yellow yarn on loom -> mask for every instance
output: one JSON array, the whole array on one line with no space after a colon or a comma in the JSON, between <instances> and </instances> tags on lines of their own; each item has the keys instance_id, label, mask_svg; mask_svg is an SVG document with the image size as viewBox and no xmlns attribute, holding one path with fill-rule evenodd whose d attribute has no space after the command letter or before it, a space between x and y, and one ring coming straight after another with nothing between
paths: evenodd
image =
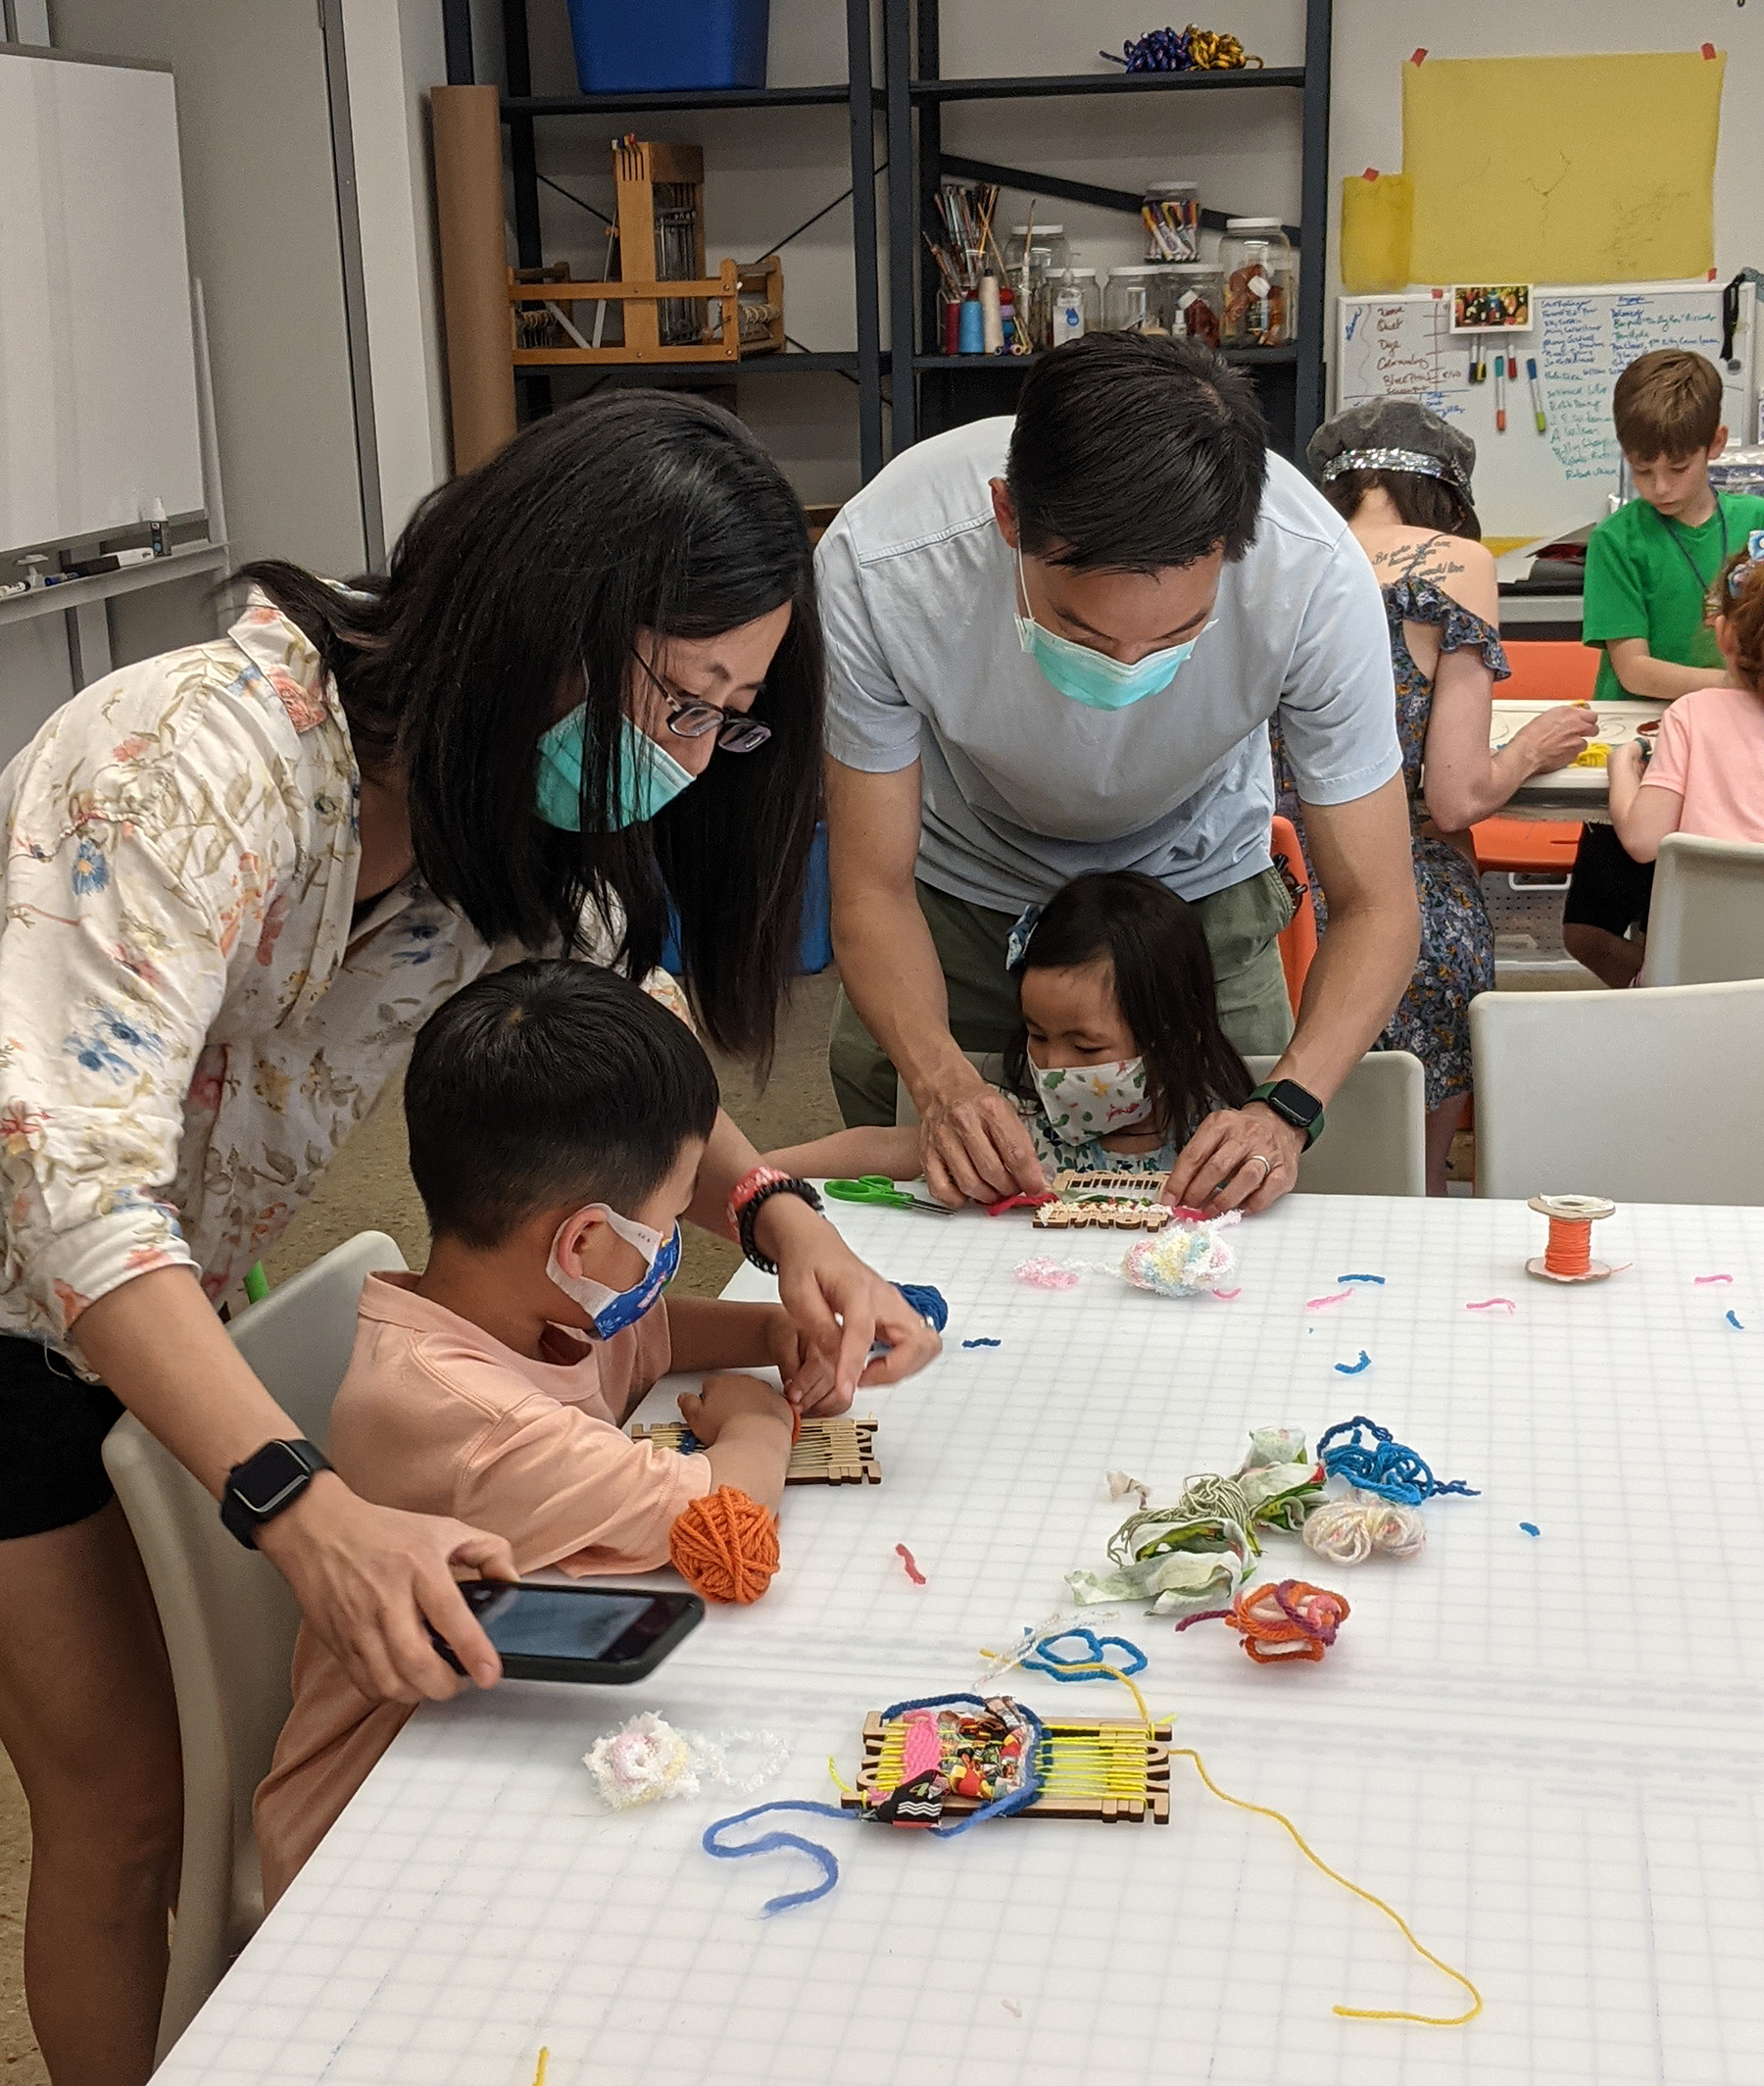
<instances>
[{"instance_id":1,"label":"yellow yarn on loom","mask_svg":"<svg viewBox=\"0 0 1764 2086\"><path fill-rule=\"evenodd\" d=\"M539 2051L533 2086L545 2086L549 2056L549 2048L543 2045Z\"/></svg>"},{"instance_id":2,"label":"yellow yarn on loom","mask_svg":"<svg viewBox=\"0 0 1764 2086\"><path fill-rule=\"evenodd\" d=\"M1453 2027L1469 2024L1483 2012L1484 2003L1479 1990L1467 1976L1448 1964L1422 1944L1402 1916L1389 1904L1336 1870L1313 1851L1293 1821L1277 1810L1232 1796L1213 1781L1198 1750L1172 1747L1172 1754L1191 1760L1207 1791L1227 1805L1275 1820L1287 1831L1304 1858L1329 1879L1386 1914L1417 1954L1469 1992L1473 2003L1469 2010L1455 2016L1430 2016L1402 2010L1368 2010L1335 2005L1332 2010L1339 2017L1372 2021L1404 2021L1427 2026ZM1093 1673L1114 1679L1129 1690L1148 1730L1153 1722L1140 1690L1128 1675L1103 1662L1065 1664L1061 1669L1068 1674Z\"/></svg>"}]
</instances>

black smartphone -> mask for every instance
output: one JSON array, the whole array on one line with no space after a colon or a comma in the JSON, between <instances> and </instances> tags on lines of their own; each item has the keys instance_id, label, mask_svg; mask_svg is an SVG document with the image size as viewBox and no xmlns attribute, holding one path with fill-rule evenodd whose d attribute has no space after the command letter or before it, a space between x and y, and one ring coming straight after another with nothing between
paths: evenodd
<instances>
[{"instance_id":1,"label":"black smartphone","mask_svg":"<svg viewBox=\"0 0 1764 2086\"><path fill-rule=\"evenodd\" d=\"M596 1586L564 1586L479 1580L463 1582L459 1589L499 1653L506 1677L618 1686L650 1674L705 1617L705 1604L696 1594ZM428 1633L443 1657L458 1671L465 1671L453 1650L431 1625Z\"/></svg>"}]
</instances>

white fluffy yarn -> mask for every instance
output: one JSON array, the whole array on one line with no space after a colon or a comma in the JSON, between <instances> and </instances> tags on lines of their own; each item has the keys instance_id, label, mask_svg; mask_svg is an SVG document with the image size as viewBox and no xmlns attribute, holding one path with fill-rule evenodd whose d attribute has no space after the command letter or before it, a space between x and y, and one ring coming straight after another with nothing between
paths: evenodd
<instances>
[{"instance_id":1,"label":"white fluffy yarn","mask_svg":"<svg viewBox=\"0 0 1764 2086\"><path fill-rule=\"evenodd\" d=\"M1305 1545L1327 1562L1348 1566L1363 1562L1375 1552L1400 1560L1416 1558L1425 1547L1426 1528L1418 1510L1355 1490L1344 1498L1324 1500L1305 1519L1301 1535Z\"/></svg>"},{"instance_id":2,"label":"white fluffy yarn","mask_svg":"<svg viewBox=\"0 0 1764 2086\"><path fill-rule=\"evenodd\" d=\"M779 1772L789 1758L788 1745L773 1733L742 1731L718 1734L715 1738L681 1732L652 1712L637 1713L616 1730L598 1739L583 1759L607 1804L616 1810L679 1796L696 1797L707 1784L741 1795L756 1792ZM765 1748L764 1763L757 1772L739 1778L728 1771L727 1751L744 1745Z\"/></svg>"}]
</instances>

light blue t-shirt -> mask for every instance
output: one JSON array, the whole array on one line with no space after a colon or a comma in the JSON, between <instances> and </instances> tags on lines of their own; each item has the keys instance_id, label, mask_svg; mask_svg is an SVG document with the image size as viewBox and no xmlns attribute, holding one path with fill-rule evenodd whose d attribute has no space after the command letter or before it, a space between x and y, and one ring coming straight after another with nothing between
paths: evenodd
<instances>
[{"instance_id":1,"label":"light blue t-shirt","mask_svg":"<svg viewBox=\"0 0 1764 2086\"><path fill-rule=\"evenodd\" d=\"M837 761L865 772L892 772L922 762L922 824L917 872L932 887L986 908L1012 913L1089 870L1139 869L1196 900L1267 869L1273 796L1266 721L1278 708L1301 799L1324 806L1367 796L1400 770L1388 626L1374 572L1344 522L1290 463L1272 455L1253 545L1222 573L1214 621L1169 688L1116 713L1096 712L1058 693L1018 646L1014 559L993 518L989 480L1004 475L1012 421L997 417L913 445L842 509L816 552L828 659L827 748Z\"/></svg>"}]
</instances>

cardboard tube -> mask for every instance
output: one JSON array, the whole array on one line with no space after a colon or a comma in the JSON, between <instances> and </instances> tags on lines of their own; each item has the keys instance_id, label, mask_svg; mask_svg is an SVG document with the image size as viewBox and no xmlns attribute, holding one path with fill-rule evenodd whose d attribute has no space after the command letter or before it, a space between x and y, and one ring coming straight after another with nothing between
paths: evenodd
<instances>
[{"instance_id":1,"label":"cardboard tube","mask_svg":"<svg viewBox=\"0 0 1764 2086\"><path fill-rule=\"evenodd\" d=\"M430 91L436 211L455 472L466 473L493 455L514 435L516 425L513 365L499 97L495 86L434 86Z\"/></svg>"},{"instance_id":2,"label":"cardboard tube","mask_svg":"<svg viewBox=\"0 0 1764 2086\"><path fill-rule=\"evenodd\" d=\"M989 273L980 277L978 290L983 322L983 337L985 353L994 354L1002 352L1004 343L1001 306L1000 285L996 276Z\"/></svg>"}]
</instances>

